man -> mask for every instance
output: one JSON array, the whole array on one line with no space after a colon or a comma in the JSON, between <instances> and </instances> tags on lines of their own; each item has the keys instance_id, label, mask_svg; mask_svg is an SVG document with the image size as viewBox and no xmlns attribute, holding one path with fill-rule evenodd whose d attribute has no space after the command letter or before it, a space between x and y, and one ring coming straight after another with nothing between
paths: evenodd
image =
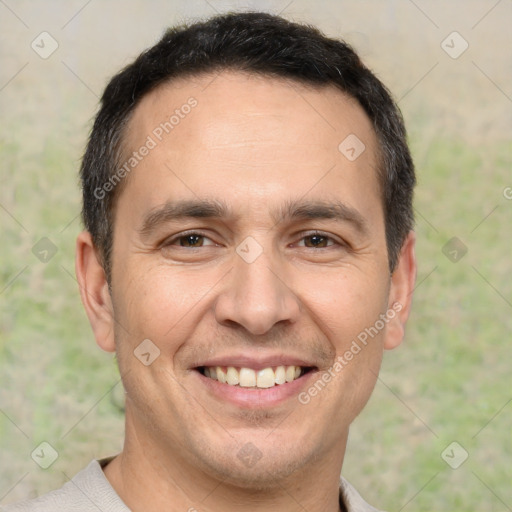
<instances>
[{"instance_id":1,"label":"man","mask_svg":"<svg viewBox=\"0 0 512 512\"><path fill-rule=\"evenodd\" d=\"M316 30L264 13L220 15L206 22L169 30L160 42L112 79L105 91L82 164L84 232L78 236L76 266L81 296L97 342L103 350L116 352L126 394L126 432L124 450L116 457L93 462L60 490L5 510L197 511L259 511L264 510L324 512L373 510L340 475L350 423L365 405L373 389L384 349L395 348L403 338L415 277L412 196L415 180L401 115L385 88L345 43L326 38Z\"/></svg>"}]
</instances>

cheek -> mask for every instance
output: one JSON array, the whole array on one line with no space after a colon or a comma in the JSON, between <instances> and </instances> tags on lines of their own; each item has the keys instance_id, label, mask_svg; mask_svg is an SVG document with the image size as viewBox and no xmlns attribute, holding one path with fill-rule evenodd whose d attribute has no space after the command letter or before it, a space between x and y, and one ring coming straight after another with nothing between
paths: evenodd
<instances>
[{"instance_id":1,"label":"cheek","mask_svg":"<svg viewBox=\"0 0 512 512\"><path fill-rule=\"evenodd\" d=\"M319 327L331 342L337 353L343 353L354 339L367 328L374 325L380 314L384 312L387 302L387 286L382 277L378 278L376 273L362 272L358 269L350 271L341 268L324 275L315 275L314 279L303 277L302 281L298 286L302 291L301 300Z\"/></svg>"},{"instance_id":2,"label":"cheek","mask_svg":"<svg viewBox=\"0 0 512 512\"><path fill-rule=\"evenodd\" d=\"M348 415L351 419L357 416L368 400L374 387L382 360L384 328L375 330L375 324L386 310L388 285L377 270L374 272L344 271L340 269L339 274L332 274L324 279L315 279L316 286L308 292L308 304L317 324L322 330L335 352L331 367L326 369L332 376L332 385L325 386L325 392L319 393L319 406L331 410L332 417L341 424L345 424Z\"/></svg>"},{"instance_id":3,"label":"cheek","mask_svg":"<svg viewBox=\"0 0 512 512\"><path fill-rule=\"evenodd\" d=\"M183 369L174 364L176 354L191 336L205 314L204 299L211 287L208 280L201 279L198 273L192 273L174 269L172 273L167 265L138 265L134 262L125 264L123 275L133 277L113 283L115 309L116 313L116 348L118 363L129 398L149 419L156 410L168 410L170 415L179 415L179 411L181 387L176 377L183 378ZM166 390L163 397L154 390ZM143 358L148 352L150 357Z\"/></svg>"},{"instance_id":4,"label":"cheek","mask_svg":"<svg viewBox=\"0 0 512 512\"><path fill-rule=\"evenodd\" d=\"M197 314L204 314L204 306L207 301L207 296L212 286L210 278L205 279L204 273L181 269L171 269L166 265L145 266L138 269L135 263L125 268L126 275L135 276L127 282L118 284L115 295L116 317L124 328L123 333L131 339L131 343L137 343L146 338L151 340L163 351L173 352L188 337L190 329L197 324Z\"/></svg>"}]
</instances>

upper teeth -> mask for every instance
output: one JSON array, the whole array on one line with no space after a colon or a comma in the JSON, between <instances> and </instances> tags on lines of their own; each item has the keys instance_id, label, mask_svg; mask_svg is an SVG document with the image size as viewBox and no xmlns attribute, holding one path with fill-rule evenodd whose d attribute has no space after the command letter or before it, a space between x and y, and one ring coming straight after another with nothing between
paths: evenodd
<instances>
[{"instance_id":1,"label":"upper teeth","mask_svg":"<svg viewBox=\"0 0 512 512\"><path fill-rule=\"evenodd\" d=\"M283 384L286 382L291 382L296 379L301 375L301 367L297 366L279 366L275 368L270 367L259 370L254 370L250 368L218 367L204 367L204 375L225 384L244 387L270 388L277 384Z\"/></svg>"}]
</instances>

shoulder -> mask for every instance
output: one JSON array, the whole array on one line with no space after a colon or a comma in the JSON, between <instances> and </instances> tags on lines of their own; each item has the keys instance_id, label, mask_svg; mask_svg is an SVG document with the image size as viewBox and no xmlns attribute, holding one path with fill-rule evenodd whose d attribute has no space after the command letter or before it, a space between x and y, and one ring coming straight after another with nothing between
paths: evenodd
<instances>
[{"instance_id":1,"label":"shoulder","mask_svg":"<svg viewBox=\"0 0 512 512\"><path fill-rule=\"evenodd\" d=\"M116 493L106 478L99 461L93 460L89 465L59 489L52 491L34 499L6 506L0 508L0 512L54 512L58 510L65 510L69 512L80 512L101 510L103 512L130 512Z\"/></svg>"}]
</instances>

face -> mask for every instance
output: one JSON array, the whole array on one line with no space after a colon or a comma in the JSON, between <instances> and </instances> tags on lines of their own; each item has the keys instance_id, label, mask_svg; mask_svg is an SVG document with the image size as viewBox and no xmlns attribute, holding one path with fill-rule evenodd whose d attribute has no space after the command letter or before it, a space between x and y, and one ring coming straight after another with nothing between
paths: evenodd
<instances>
[{"instance_id":1,"label":"face","mask_svg":"<svg viewBox=\"0 0 512 512\"><path fill-rule=\"evenodd\" d=\"M112 315L91 321L101 347L116 351L126 391L127 438L134 437L150 452L167 455L183 465L241 485L263 487L321 461L341 461L349 425L365 404L375 384L383 350L399 343L408 304L399 268L394 278L389 274L382 201L377 176L377 141L370 122L357 103L332 87L315 89L280 80L227 72L216 76L195 77L160 87L141 100L127 128L124 154L128 160L135 150L141 158L125 180L116 208L112 261L112 294L105 301ZM378 331L363 344L361 332ZM175 113L172 126L161 125ZM338 146L350 135L351 144Z\"/></svg>"}]
</instances>

